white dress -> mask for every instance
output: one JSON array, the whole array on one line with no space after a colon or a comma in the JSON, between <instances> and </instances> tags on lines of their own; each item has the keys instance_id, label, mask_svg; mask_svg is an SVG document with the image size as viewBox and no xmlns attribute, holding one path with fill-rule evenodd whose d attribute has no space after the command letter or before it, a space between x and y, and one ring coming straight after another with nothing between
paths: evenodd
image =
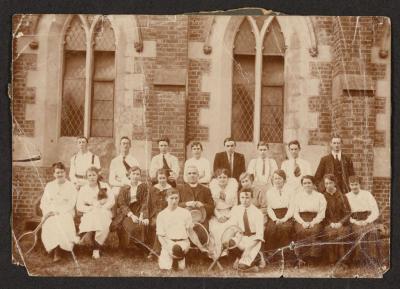
<instances>
[{"instance_id":1,"label":"white dress","mask_svg":"<svg viewBox=\"0 0 400 289\"><path fill-rule=\"evenodd\" d=\"M221 240L222 235L225 230L229 225L230 211L233 206L237 205L237 198L238 184L235 178L230 178L226 187L223 190L219 185L217 179L213 179L210 183L210 188L215 205L214 213L209 222L210 239L210 247L213 255L218 257L221 252L222 245ZM224 216L228 218L228 220L222 223L217 220L221 217ZM221 192L225 193L225 200L221 199Z\"/></svg>"},{"instance_id":2,"label":"white dress","mask_svg":"<svg viewBox=\"0 0 400 289\"><path fill-rule=\"evenodd\" d=\"M107 198L106 202L102 206L98 201L97 197L99 190L97 186L93 188L88 185L83 186L80 190L78 194L77 206L77 210L83 213L79 227L79 233L95 231L95 241L101 245L105 242L109 232L109 228L112 220L112 214L111 209L115 203L115 199L108 184L100 182L100 188L107 188Z\"/></svg>"},{"instance_id":3,"label":"white dress","mask_svg":"<svg viewBox=\"0 0 400 289\"><path fill-rule=\"evenodd\" d=\"M74 217L77 192L73 183L67 180L62 184L58 184L56 179L48 183L47 183L40 203L40 207L44 216L51 212L55 212L59 214L49 217L44 223L42 227L41 239L47 252L49 252L58 246L62 249L69 251L72 251L74 243L77 238L73 217Z\"/></svg>"}]
</instances>

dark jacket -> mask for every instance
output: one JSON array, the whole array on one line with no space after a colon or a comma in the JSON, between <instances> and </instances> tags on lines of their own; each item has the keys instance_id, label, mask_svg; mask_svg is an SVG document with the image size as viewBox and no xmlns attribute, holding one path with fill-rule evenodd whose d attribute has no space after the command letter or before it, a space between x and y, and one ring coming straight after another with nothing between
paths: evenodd
<instances>
[{"instance_id":1,"label":"dark jacket","mask_svg":"<svg viewBox=\"0 0 400 289\"><path fill-rule=\"evenodd\" d=\"M200 184L197 185L197 187L193 188L188 184L186 182L185 184L178 186L177 190L178 190L180 197L179 206L185 208L186 206L185 202L192 201L199 201L203 203L207 214L207 216L206 220L207 220L212 216L214 209L214 202L212 197L211 192L208 188Z\"/></svg>"},{"instance_id":2,"label":"dark jacket","mask_svg":"<svg viewBox=\"0 0 400 289\"><path fill-rule=\"evenodd\" d=\"M149 215L150 224L155 226L156 222L156 218L159 212L166 208L168 204L166 200L166 193L167 189L163 190L161 190L154 186L150 188L148 195L148 202L147 206Z\"/></svg>"},{"instance_id":3,"label":"dark jacket","mask_svg":"<svg viewBox=\"0 0 400 289\"><path fill-rule=\"evenodd\" d=\"M226 151L222 152L216 153L214 160L213 168L214 172L218 169L227 169L230 173L231 177L235 178L239 183L239 178L241 174L242 173L246 171L244 155L236 152L234 152L233 168L233 172L231 171L227 153Z\"/></svg>"},{"instance_id":4,"label":"dark jacket","mask_svg":"<svg viewBox=\"0 0 400 289\"><path fill-rule=\"evenodd\" d=\"M138 186L137 191L137 201L133 203L130 203L131 199L130 192L130 186L126 186L122 187L118 196L117 201L117 213L111 225L111 230L117 229L120 225L129 212L131 212L138 217L139 217L142 212L143 216L143 219L148 219L149 214L148 213L147 203L148 197L147 186L144 182Z\"/></svg>"},{"instance_id":5,"label":"dark jacket","mask_svg":"<svg viewBox=\"0 0 400 289\"><path fill-rule=\"evenodd\" d=\"M336 176L338 189L345 195L349 190L349 184L348 180L349 176L354 175L354 170L353 163L350 157L347 156L342 153L340 163L342 170L342 174L335 170L335 166L334 162L335 160L332 154L330 154L321 158L319 165L315 174L315 183L319 191L321 192L325 191L324 181L323 178L325 174L333 174Z\"/></svg>"},{"instance_id":6,"label":"dark jacket","mask_svg":"<svg viewBox=\"0 0 400 289\"><path fill-rule=\"evenodd\" d=\"M323 193L327 203L325 215L323 222L324 225L329 225L332 223L342 223L342 225L347 225L350 215L350 206L348 202L347 197L339 191L337 191L332 195L326 191Z\"/></svg>"}]
</instances>

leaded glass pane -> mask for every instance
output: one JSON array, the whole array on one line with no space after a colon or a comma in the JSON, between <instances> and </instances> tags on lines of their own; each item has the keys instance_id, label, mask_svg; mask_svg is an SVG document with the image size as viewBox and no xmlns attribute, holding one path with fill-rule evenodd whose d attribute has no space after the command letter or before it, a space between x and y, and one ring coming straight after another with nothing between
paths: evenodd
<instances>
[{"instance_id":1,"label":"leaded glass pane","mask_svg":"<svg viewBox=\"0 0 400 289\"><path fill-rule=\"evenodd\" d=\"M86 49L86 37L82 22L78 16L74 16L70 22L66 32L65 39L65 45L64 49L67 50L74 50L85 51Z\"/></svg>"},{"instance_id":2,"label":"leaded glass pane","mask_svg":"<svg viewBox=\"0 0 400 289\"><path fill-rule=\"evenodd\" d=\"M114 106L114 90L115 68L115 57L114 52L104 51L94 51L94 63L93 80L91 120L91 136L102 137L113 137Z\"/></svg>"},{"instance_id":3,"label":"leaded glass pane","mask_svg":"<svg viewBox=\"0 0 400 289\"><path fill-rule=\"evenodd\" d=\"M234 54L255 55L256 49L255 39L252 30L251 26L247 19L245 19L240 26L238 31L237 32L234 45Z\"/></svg>"},{"instance_id":4,"label":"leaded glass pane","mask_svg":"<svg viewBox=\"0 0 400 289\"><path fill-rule=\"evenodd\" d=\"M103 51L115 51L115 39L113 30L110 22L107 18L106 16L101 16L96 25L94 32L94 43L95 41L94 49L98 51L102 50Z\"/></svg>"},{"instance_id":5,"label":"leaded glass pane","mask_svg":"<svg viewBox=\"0 0 400 289\"><path fill-rule=\"evenodd\" d=\"M279 24L276 19L273 19L269 26L265 36L264 35L263 48L263 54L266 55L283 55L285 52L285 47L284 38L280 27Z\"/></svg>"},{"instance_id":6,"label":"leaded glass pane","mask_svg":"<svg viewBox=\"0 0 400 289\"><path fill-rule=\"evenodd\" d=\"M262 89L261 110L261 114L260 139L266 141L270 143L283 143L283 122L284 118L283 103L283 86L263 86Z\"/></svg>"},{"instance_id":7,"label":"leaded glass pane","mask_svg":"<svg viewBox=\"0 0 400 289\"><path fill-rule=\"evenodd\" d=\"M74 136L83 135L84 121L85 84L85 62L86 55L85 51L65 51L64 56L64 72L63 89L62 100L61 123L61 136Z\"/></svg>"},{"instance_id":8,"label":"leaded glass pane","mask_svg":"<svg viewBox=\"0 0 400 289\"><path fill-rule=\"evenodd\" d=\"M253 141L254 119L255 71L254 65L255 61L255 57L250 55L235 55L234 57L233 70L233 80L232 103L232 111L231 134L234 139L238 141Z\"/></svg>"}]
</instances>

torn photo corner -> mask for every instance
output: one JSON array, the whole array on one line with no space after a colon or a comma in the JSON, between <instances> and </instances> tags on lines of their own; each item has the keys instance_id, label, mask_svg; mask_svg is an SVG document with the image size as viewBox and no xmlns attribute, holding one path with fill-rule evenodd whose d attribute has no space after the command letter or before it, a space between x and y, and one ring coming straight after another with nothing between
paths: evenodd
<instances>
[{"instance_id":1,"label":"torn photo corner","mask_svg":"<svg viewBox=\"0 0 400 289\"><path fill-rule=\"evenodd\" d=\"M12 82L8 90L12 103L12 263L25 266L29 276L67 276L260 277L294 277L381 278L390 268L391 120L391 24L389 18L381 16L292 16L264 9L248 8L236 10L170 15L17 14L13 16L12 47Z\"/></svg>"}]
</instances>

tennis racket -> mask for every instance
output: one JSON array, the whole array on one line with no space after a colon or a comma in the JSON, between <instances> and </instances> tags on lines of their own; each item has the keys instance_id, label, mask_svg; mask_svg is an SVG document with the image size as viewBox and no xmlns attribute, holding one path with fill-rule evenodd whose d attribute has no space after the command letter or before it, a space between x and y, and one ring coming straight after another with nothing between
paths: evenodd
<instances>
[{"instance_id":1,"label":"tennis racket","mask_svg":"<svg viewBox=\"0 0 400 289\"><path fill-rule=\"evenodd\" d=\"M206 251L206 249L208 246L210 241L210 237L208 232L207 230L202 224L198 223L194 223L190 230L189 231L189 240L198 248L203 252L208 252L208 248Z\"/></svg>"},{"instance_id":2,"label":"tennis racket","mask_svg":"<svg viewBox=\"0 0 400 289\"><path fill-rule=\"evenodd\" d=\"M214 259L213 263L209 266L208 271L209 271L217 264L223 253L236 247L237 247L237 245L241 240L243 236L243 232L240 227L239 227L235 225L230 225L232 226L227 227L222 234L221 238L221 242L222 246L221 251L218 257ZM236 240L235 241L234 243L228 242L232 239Z\"/></svg>"},{"instance_id":3,"label":"tennis racket","mask_svg":"<svg viewBox=\"0 0 400 289\"><path fill-rule=\"evenodd\" d=\"M17 239L17 244L21 249L21 253L26 256L28 256L34 248L36 246L38 237L38 233L45 221L50 217L54 215L53 213L47 213L42 219L35 229L24 233Z\"/></svg>"}]
</instances>

